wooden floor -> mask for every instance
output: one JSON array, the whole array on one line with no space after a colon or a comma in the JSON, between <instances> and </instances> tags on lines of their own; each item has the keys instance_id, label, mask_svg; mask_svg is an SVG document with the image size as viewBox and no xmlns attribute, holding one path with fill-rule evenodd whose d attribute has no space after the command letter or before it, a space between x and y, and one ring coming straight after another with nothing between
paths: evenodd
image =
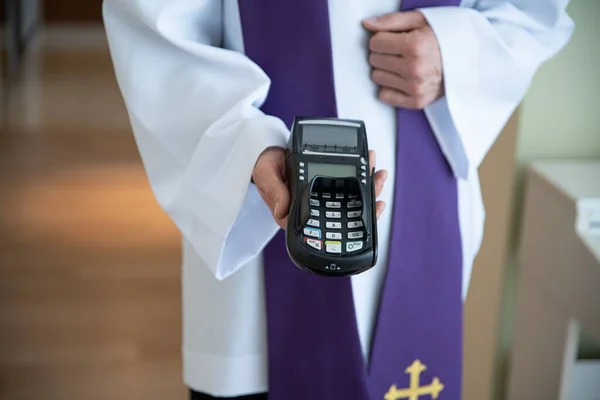
<instances>
[{"instance_id":1,"label":"wooden floor","mask_svg":"<svg viewBox=\"0 0 600 400\"><path fill-rule=\"evenodd\" d=\"M146 180L114 79L106 46L98 32L92 32L93 45L86 46L85 35L74 35L81 43L68 47L41 40L40 50L30 56L23 76L15 87L0 137L0 399L20 400L115 399L184 399L186 395L181 376L180 355L180 297L179 240L176 230L156 204Z\"/></svg>"}]
</instances>

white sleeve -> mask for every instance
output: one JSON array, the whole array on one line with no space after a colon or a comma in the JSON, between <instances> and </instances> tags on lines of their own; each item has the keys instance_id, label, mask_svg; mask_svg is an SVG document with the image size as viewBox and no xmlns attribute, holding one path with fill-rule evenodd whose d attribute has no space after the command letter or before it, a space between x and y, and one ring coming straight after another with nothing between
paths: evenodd
<instances>
[{"instance_id":1,"label":"white sleeve","mask_svg":"<svg viewBox=\"0 0 600 400\"><path fill-rule=\"evenodd\" d=\"M426 107L425 112L440 144L456 176L465 179L477 169L513 112L522 100L536 71L541 64L556 54L569 40L574 27L573 22L566 13L567 0L464 0L460 7L434 7L420 9L428 21L438 40L443 61L445 96Z\"/></svg>"},{"instance_id":2,"label":"white sleeve","mask_svg":"<svg viewBox=\"0 0 600 400\"><path fill-rule=\"evenodd\" d=\"M104 21L117 80L129 115L134 134L154 195L185 238L190 242L217 279L225 279L258 254L279 228L254 186L250 184L253 167L260 153L269 146L286 146L289 132L282 120L263 114L259 109L270 87L270 80L262 70L241 53L221 48L222 36L222 0L103 0Z\"/></svg>"}]
</instances>

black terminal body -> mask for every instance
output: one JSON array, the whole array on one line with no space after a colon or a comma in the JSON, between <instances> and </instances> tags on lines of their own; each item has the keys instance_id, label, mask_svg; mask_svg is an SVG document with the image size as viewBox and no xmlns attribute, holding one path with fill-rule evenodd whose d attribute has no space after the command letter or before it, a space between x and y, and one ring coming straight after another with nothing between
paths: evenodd
<instances>
[{"instance_id":1,"label":"black terminal body","mask_svg":"<svg viewBox=\"0 0 600 400\"><path fill-rule=\"evenodd\" d=\"M287 176L291 197L291 202L286 233L286 246L290 258L299 268L320 275L340 277L362 273L375 265L377 258L376 198L373 179L374 171L369 171L369 151L365 126L362 121L348 119L297 117L293 124L286 159Z\"/></svg>"}]
</instances>

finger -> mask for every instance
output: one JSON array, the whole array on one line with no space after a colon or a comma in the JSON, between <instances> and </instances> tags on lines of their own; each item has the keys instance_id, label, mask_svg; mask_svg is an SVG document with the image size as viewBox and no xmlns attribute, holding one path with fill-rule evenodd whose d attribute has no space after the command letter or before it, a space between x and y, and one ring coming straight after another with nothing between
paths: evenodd
<instances>
[{"instance_id":1,"label":"finger","mask_svg":"<svg viewBox=\"0 0 600 400\"><path fill-rule=\"evenodd\" d=\"M372 52L395 55L412 55L409 40L409 34L405 33L383 32L378 32L369 39L369 48Z\"/></svg>"},{"instance_id":2,"label":"finger","mask_svg":"<svg viewBox=\"0 0 600 400\"><path fill-rule=\"evenodd\" d=\"M282 183L276 183L272 182L267 184L256 183L261 195L269 208L271 209L274 219L279 220L285 218L288 214L290 201L288 188Z\"/></svg>"},{"instance_id":3,"label":"finger","mask_svg":"<svg viewBox=\"0 0 600 400\"><path fill-rule=\"evenodd\" d=\"M372 81L376 83L380 86L390 88L404 93L410 95L408 91L409 81L394 73L389 72L378 69L374 69L371 73L371 77Z\"/></svg>"},{"instance_id":4,"label":"finger","mask_svg":"<svg viewBox=\"0 0 600 400\"><path fill-rule=\"evenodd\" d=\"M396 55L384 54L371 52L369 56L369 63L373 68L396 74L406 79L415 80L419 82L423 82L436 77L438 73L433 65L426 62L422 59L405 57Z\"/></svg>"},{"instance_id":5,"label":"finger","mask_svg":"<svg viewBox=\"0 0 600 400\"><path fill-rule=\"evenodd\" d=\"M375 193L375 197L377 198L380 196L388 176L388 174L387 170L379 170L375 175L374 179Z\"/></svg>"},{"instance_id":6,"label":"finger","mask_svg":"<svg viewBox=\"0 0 600 400\"><path fill-rule=\"evenodd\" d=\"M283 229L287 229L288 218L287 216L282 219L276 220L276 223Z\"/></svg>"},{"instance_id":7,"label":"finger","mask_svg":"<svg viewBox=\"0 0 600 400\"><path fill-rule=\"evenodd\" d=\"M404 78L399 75L386 71L376 69L371 72L371 79L380 86L396 90L412 97L424 97L436 91L436 84L432 81L426 81L415 79L410 79Z\"/></svg>"},{"instance_id":8,"label":"finger","mask_svg":"<svg viewBox=\"0 0 600 400\"><path fill-rule=\"evenodd\" d=\"M407 77L406 70L406 59L401 56L371 52L369 55L369 64L374 68L394 73L399 75L403 77Z\"/></svg>"},{"instance_id":9,"label":"finger","mask_svg":"<svg viewBox=\"0 0 600 400\"><path fill-rule=\"evenodd\" d=\"M376 53L369 54L369 63L373 68L395 74L414 83L421 84L429 82L433 85L439 84L439 75L441 75L433 64L425 62L423 59Z\"/></svg>"},{"instance_id":10,"label":"finger","mask_svg":"<svg viewBox=\"0 0 600 400\"><path fill-rule=\"evenodd\" d=\"M386 206L386 203L383 201L377 201L376 204L376 218L379 219L382 214L385 210Z\"/></svg>"},{"instance_id":11,"label":"finger","mask_svg":"<svg viewBox=\"0 0 600 400\"><path fill-rule=\"evenodd\" d=\"M287 216L289 209L290 199L289 190L284 180L280 164L275 161L264 161L261 165L255 172L254 177L254 181L263 199L272 212L273 216L277 221Z\"/></svg>"},{"instance_id":12,"label":"finger","mask_svg":"<svg viewBox=\"0 0 600 400\"><path fill-rule=\"evenodd\" d=\"M379 97L380 101L386 104L390 105L394 107L410 109L423 109L430 103L434 100L434 98L427 97L419 97L411 96L405 93L389 88L384 87L380 89Z\"/></svg>"},{"instance_id":13,"label":"finger","mask_svg":"<svg viewBox=\"0 0 600 400\"><path fill-rule=\"evenodd\" d=\"M402 12L393 12L370 18L363 21L363 25L367 30L375 32L382 31L387 31L404 32L419 28L427 23L426 19L422 13L416 10L412 11Z\"/></svg>"},{"instance_id":14,"label":"finger","mask_svg":"<svg viewBox=\"0 0 600 400\"><path fill-rule=\"evenodd\" d=\"M376 151L374 150L369 150L369 171L372 172L376 167Z\"/></svg>"},{"instance_id":15,"label":"finger","mask_svg":"<svg viewBox=\"0 0 600 400\"><path fill-rule=\"evenodd\" d=\"M400 55L404 57L415 59L427 58L433 51L437 50L437 44L431 30L426 28L421 28L413 31L400 33L394 32L379 32L374 34L369 40L369 49L373 52L394 55Z\"/></svg>"},{"instance_id":16,"label":"finger","mask_svg":"<svg viewBox=\"0 0 600 400\"><path fill-rule=\"evenodd\" d=\"M278 181L278 183L273 187L272 196L274 200L273 203L273 215L276 220L280 220L286 218L289 212L290 203L290 199L289 190L287 186L283 181Z\"/></svg>"}]
</instances>

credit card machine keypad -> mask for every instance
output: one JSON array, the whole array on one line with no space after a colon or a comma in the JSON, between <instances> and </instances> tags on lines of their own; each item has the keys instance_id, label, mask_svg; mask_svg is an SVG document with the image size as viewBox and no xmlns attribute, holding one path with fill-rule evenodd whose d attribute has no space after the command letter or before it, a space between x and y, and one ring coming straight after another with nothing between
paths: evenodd
<instances>
[{"instance_id":1,"label":"credit card machine keypad","mask_svg":"<svg viewBox=\"0 0 600 400\"><path fill-rule=\"evenodd\" d=\"M331 187L316 191L310 192L310 218L306 223L303 230L304 242L314 250L331 254L350 254L360 250L364 247L365 230L362 219L362 203L359 199L358 187L346 184L342 181L337 181Z\"/></svg>"}]
</instances>

